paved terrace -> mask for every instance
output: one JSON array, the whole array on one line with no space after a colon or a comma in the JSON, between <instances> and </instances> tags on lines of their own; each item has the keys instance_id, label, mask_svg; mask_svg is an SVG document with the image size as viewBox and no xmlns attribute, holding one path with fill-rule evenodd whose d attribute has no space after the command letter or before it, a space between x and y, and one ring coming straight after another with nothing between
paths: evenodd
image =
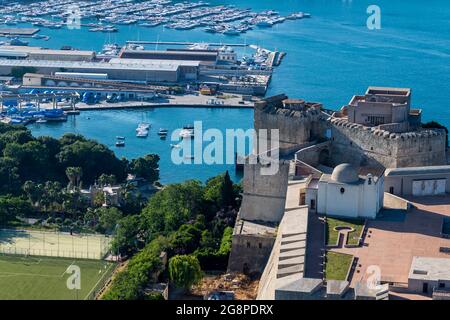
<instances>
[{"instance_id":1,"label":"paved terrace","mask_svg":"<svg viewBox=\"0 0 450 320\"><path fill-rule=\"evenodd\" d=\"M416 208L406 213L397 212L387 213L384 218L380 218L368 222L367 226L368 230L363 246L359 248L345 248L333 249L333 251L351 254L359 258L358 264L351 283L353 287L356 281L367 279L366 271L368 266L373 265L379 266L381 270L381 280L405 286L408 281L409 270L414 256L450 258L449 254L439 252L440 247L450 247L450 239L445 239L440 236L443 218L450 217L450 195L445 196L423 197L411 197L406 199L413 203Z\"/></svg>"}]
</instances>

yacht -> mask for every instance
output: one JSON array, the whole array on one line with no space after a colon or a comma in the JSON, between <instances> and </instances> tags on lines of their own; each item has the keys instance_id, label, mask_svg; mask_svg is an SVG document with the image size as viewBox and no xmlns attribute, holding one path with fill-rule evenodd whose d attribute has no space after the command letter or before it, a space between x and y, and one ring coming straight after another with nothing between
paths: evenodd
<instances>
[{"instance_id":1,"label":"yacht","mask_svg":"<svg viewBox=\"0 0 450 320\"><path fill-rule=\"evenodd\" d=\"M139 122L137 129L136 127L136 131L141 131L145 130L147 131L149 130L151 126L150 124L145 122L141 122L140 124Z\"/></svg>"},{"instance_id":2,"label":"yacht","mask_svg":"<svg viewBox=\"0 0 450 320\"><path fill-rule=\"evenodd\" d=\"M223 32L224 35L239 35L240 33L239 31L234 28L230 27L226 29Z\"/></svg>"},{"instance_id":3,"label":"yacht","mask_svg":"<svg viewBox=\"0 0 450 320\"><path fill-rule=\"evenodd\" d=\"M269 20L261 20L255 24L257 25L255 26L262 27L272 27L273 23Z\"/></svg>"},{"instance_id":4,"label":"yacht","mask_svg":"<svg viewBox=\"0 0 450 320\"><path fill-rule=\"evenodd\" d=\"M163 129L161 128L158 133L158 135L162 136L166 136L168 134L168 130L167 129Z\"/></svg>"},{"instance_id":5,"label":"yacht","mask_svg":"<svg viewBox=\"0 0 450 320\"><path fill-rule=\"evenodd\" d=\"M179 134L181 138L186 139L184 138L188 139L194 137L194 134L193 130L186 129L182 129L184 130L181 130L180 134Z\"/></svg>"},{"instance_id":6,"label":"yacht","mask_svg":"<svg viewBox=\"0 0 450 320\"><path fill-rule=\"evenodd\" d=\"M117 139L115 145L117 147L124 147L125 145L125 137L121 136L117 136L116 139Z\"/></svg>"},{"instance_id":7,"label":"yacht","mask_svg":"<svg viewBox=\"0 0 450 320\"><path fill-rule=\"evenodd\" d=\"M147 129L140 129L139 131L138 129L136 136L142 138L146 138L148 136L149 132Z\"/></svg>"}]
</instances>

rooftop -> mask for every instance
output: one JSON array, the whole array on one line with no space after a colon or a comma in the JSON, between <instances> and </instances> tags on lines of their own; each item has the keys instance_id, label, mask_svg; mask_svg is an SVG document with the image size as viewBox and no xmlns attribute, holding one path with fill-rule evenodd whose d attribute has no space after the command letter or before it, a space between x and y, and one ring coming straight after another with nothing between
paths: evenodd
<instances>
[{"instance_id":1,"label":"rooftop","mask_svg":"<svg viewBox=\"0 0 450 320\"><path fill-rule=\"evenodd\" d=\"M175 51L147 50L123 50L119 55L121 59L131 58L135 58L150 59L150 60L157 59L163 59L188 60L192 59L204 61L216 61L218 55L218 51L201 51L203 52L184 50L186 51Z\"/></svg>"},{"instance_id":2,"label":"rooftop","mask_svg":"<svg viewBox=\"0 0 450 320\"><path fill-rule=\"evenodd\" d=\"M2 46L1 48L3 52L4 51L27 53L37 53L53 55L74 55L78 56L82 55L87 56L92 56L96 53L94 51L82 50L66 50L48 49L40 47L17 46Z\"/></svg>"},{"instance_id":3,"label":"rooftop","mask_svg":"<svg viewBox=\"0 0 450 320\"><path fill-rule=\"evenodd\" d=\"M275 227L268 224L262 224L240 219L236 223L234 231L235 234L246 235L258 235L262 237L274 237L276 234L276 229Z\"/></svg>"},{"instance_id":4,"label":"rooftop","mask_svg":"<svg viewBox=\"0 0 450 320\"><path fill-rule=\"evenodd\" d=\"M411 265L409 276L410 279L429 280L433 281L446 280L450 280L450 259L446 258L433 258L414 256Z\"/></svg>"},{"instance_id":5,"label":"rooftop","mask_svg":"<svg viewBox=\"0 0 450 320\"><path fill-rule=\"evenodd\" d=\"M343 163L335 167L331 176L331 180L338 182L345 183L354 183L359 181L359 177L356 168L355 168L351 165L347 163Z\"/></svg>"},{"instance_id":6,"label":"rooftop","mask_svg":"<svg viewBox=\"0 0 450 320\"><path fill-rule=\"evenodd\" d=\"M111 59L111 62L97 62L75 61L33 60L18 60L0 59L0 66L37 67L64 68L80 69L115 70L125 70L148 71L152 71L156 70L161 71L177 71L180 66L199 66L199 61L184 61L162 60L150 60L128 59Z\"/></svg>"},{"instance_id":7,"label":"rooftop","mask_svg":"<svg viewBox=\"0 0 450 320\"><path fill-rule=\"evenodd\" d=\"M405 88L385 87L369 86L366 92L366 94L384 95L403 96L410 96L411 92L411 88Z\"/></svg>"},{"instance_id":8,"label":"rooftop","mask_svg":"<svg viewBox=\"0 0 450 320\"><path fill-rule=\"evenodd\" d=\"M406 176L410 175L431 174L449 174L450 172L450 165L444 165L440 166L416 167L394 168L390 168L386 169L385 176Z\"/></svg>"}]
</instances>

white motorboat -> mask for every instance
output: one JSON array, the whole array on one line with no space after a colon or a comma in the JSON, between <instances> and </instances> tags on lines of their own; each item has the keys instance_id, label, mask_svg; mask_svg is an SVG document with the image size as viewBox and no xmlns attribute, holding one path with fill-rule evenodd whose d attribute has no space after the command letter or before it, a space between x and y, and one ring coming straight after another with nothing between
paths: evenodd
<instances>
[{"instance_id":1,"label":"white motorboat","mask_svg":"<svg viewBox=\"0 0 450 320\"><path fill-rule=\"evenodd\" d=\"M148 130L138 130L136 136L142 138L143 138L147 137L149 133Z\"/></svg>"},{"instance_id":2,"label":"white motorboat","mask_svg":"<svg viewBox=\"0 0 450 320\"><path fill-rule=\"evenodd\" d=\"M182 131L181 129L179 136L180 134L180 137L184 139L187 138L191 138L195 135L194 134L193 130L187 129L183 129Z\"/></svg>"},{"instance_id":3,"label":"white motorboat","mask_svg":"<svg viewBox=\"0 0 450 320\"><path fill-rule=\"evenodd\" d=\"M144 122L140 123L139 122L137 129L136 127L136 131L146 130L147 132L150 128L152 126L148 123Z\"/></svg>"}]
</instances>

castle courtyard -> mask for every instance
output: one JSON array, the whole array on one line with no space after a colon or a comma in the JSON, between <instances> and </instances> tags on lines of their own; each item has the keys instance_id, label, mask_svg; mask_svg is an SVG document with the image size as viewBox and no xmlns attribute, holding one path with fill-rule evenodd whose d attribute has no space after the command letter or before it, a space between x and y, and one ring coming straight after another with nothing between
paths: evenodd
<instances>
[{"instance_id":1,"label":"castle courtyard","mask_svg":"<svg viewBox=\"0 0 450 320\"><path fill-rule=\"evenodd\" d=\"M352 279L352 285L359 281L367 279L371 274L365 272L369 266L379 266L381 273L381 281L390 283L399 288L407 287L411 264L414 256L449 258L449 253L440 252L441 247L450 248L450 239L441 238L442 225L444 217L450 217L450 195L443 196L423 197L412 197L408 199L414 206L411 210L405 213L395 211L386 213L383 217L375 220L369 220L367 224L367 231L362 248L344 248L332 249L332 251L351 254L358 258L358 264Z\"/></svg>"}]
</instances>

